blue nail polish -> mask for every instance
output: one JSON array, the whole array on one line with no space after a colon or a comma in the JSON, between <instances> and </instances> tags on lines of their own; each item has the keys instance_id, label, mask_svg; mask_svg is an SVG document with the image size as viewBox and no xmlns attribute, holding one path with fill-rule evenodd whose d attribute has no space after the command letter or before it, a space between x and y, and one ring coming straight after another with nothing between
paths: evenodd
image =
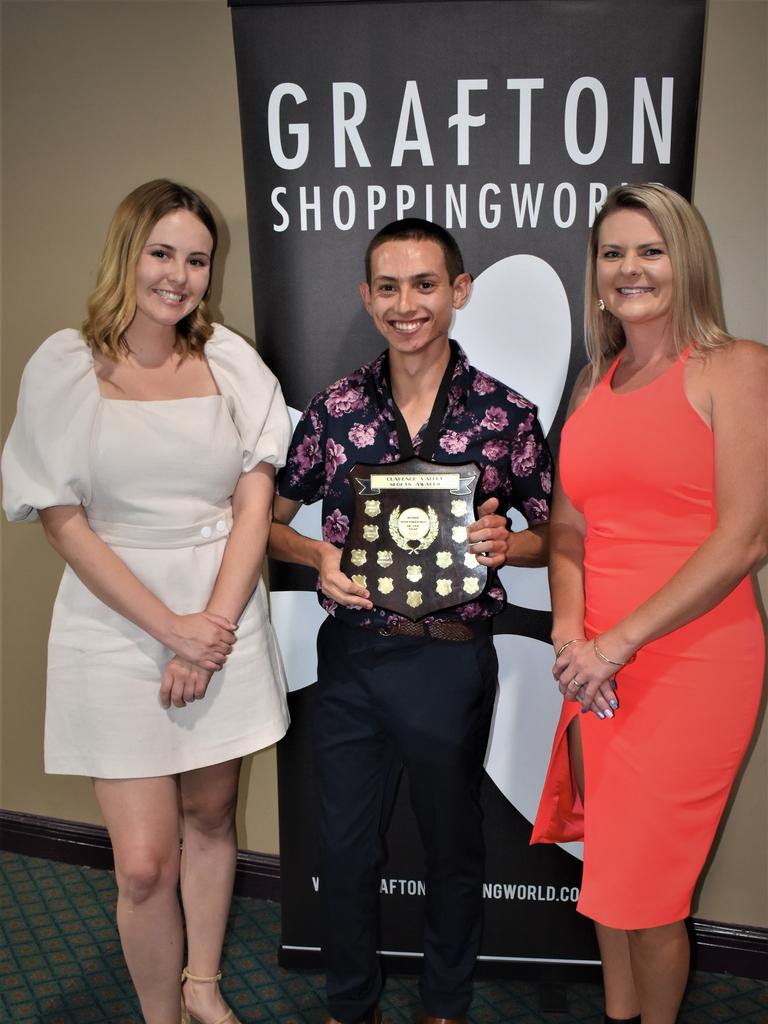
<instances>
[{"instance_id":1,"label":"blue nail polish","mask_svg":"<svg viewBox=\"0 0 768 1024\"><path fill-rule=\"evenodd\" d=\"M604 717L610 719L614 718L613 713L610 709L606 709L604 713Z\"/></svg>"},{"instance_id":2,"label":"blue nail polish","mask_svg":"<svg viewBox=\"0 0 768 1024\"><path fill-rule=\"evenodd\" d=\"M611 699L609 702L610 707L615 710L618 708L618 701L615 699Z\"/></svg>"},{"instance_id":3,"label":"blue nail polish","mask_svg":"<svg viewBox=\"0 0 768 1024\"><path fill-rule=\"evenodd\" d=\"M617 684L615 679L611 679L610 682L611 687L614 689L618 688L617 687Z\"/></svg>"},{"instance_id":4,"label":"blue nail polish","mask_svg":"<svg viewBox=\"0 0 768 1024\"><path fill-rule=\"evenodd\" d=\"M596 712L597 717L602 720L606 717L604 713L598 710Z\"/></svg>"},{"instance_id":5,"label":"blue nail polish","mask_svg":"<svg viewBox=\"0 0 768 1024\"><path fill-rule=\"evenodd\" d=\"M589 708L585 706L582 706L581 709L581 714L586 714L589 710Z\"/></svg>"}]
</instances>

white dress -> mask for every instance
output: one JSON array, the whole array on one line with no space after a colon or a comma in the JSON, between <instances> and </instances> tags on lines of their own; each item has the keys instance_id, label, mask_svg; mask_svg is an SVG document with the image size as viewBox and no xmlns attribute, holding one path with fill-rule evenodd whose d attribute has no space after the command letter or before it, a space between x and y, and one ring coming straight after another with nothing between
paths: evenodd
<instances>
[{"instance_id":1,"label":"white dress","mask_svg":"<svg viewBox=\"0 0 768 1024\"><path fill-rule=\"evenodd\" d=\"M32 357L23 374L17 414L3 454L4 508L10 520L32 520L40 507L83 505L90 525L152 592L179 615L203 610L213 588L232 523L231 497L239 476L264 461L281 467L290 436L290 423L278 382L251 347L229 330L217 324L204 350L220 395L163 401L106 400L100 394L90 351L77 331L67 329L48 338ZM236 644L223 669L212 676L205 698L182 708L163 709L158 698L161 672L174 653L94 596L67 565L56 598L49 641L45 737L45 766L47 773L122 778L168 775L233 759L278 741L288 723L284 671L268 615L265 587L262 581L242 613Z\"/></svg>"}]
</instances>

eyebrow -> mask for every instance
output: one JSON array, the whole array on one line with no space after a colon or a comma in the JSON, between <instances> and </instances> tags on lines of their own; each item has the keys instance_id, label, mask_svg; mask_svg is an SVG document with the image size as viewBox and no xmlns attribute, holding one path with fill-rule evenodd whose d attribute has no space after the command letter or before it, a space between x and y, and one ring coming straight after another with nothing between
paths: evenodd
<instances>
[{"instance_id":1,"label":"eyebrow","mask_svg":"<svg viewBox=\"0 0 768 1024\"><path fill-rule=\"evenodd\" d=\"M664 245L665 243L663 239L660 238L655 240L643 242L638 245L637 248L643 248L655 245ZM618 243L605 242L600 244L599 248L625 248Z\"/></svg>"},{"instance_id":2,"label":"eyebrow","mask_svg":"<svg viewBox=\"0 0 768 1024\"><path fill-rule=\"evenodd\" d=\"M423 271L402 278L391 275L386 275L382 274L376 275L373 279L374 282L416 281L426 279L435 279L440 277L439 273L435 271Z\"/></svg>"},{"instance_id":3,"label":"eyebrow","mask_svg":"<svg viewBox=\"0 0 768 1024\"><path fill-rule=\"evenodd\" d=\"M145 244L145 248L150 248L157 247L169 250L175 252L177 248L170 244L158 241L157 242L149 241ZM200 251L192 251L189 255L210 257L211 253L200 249Z\"/></svg>"}]
</instances>

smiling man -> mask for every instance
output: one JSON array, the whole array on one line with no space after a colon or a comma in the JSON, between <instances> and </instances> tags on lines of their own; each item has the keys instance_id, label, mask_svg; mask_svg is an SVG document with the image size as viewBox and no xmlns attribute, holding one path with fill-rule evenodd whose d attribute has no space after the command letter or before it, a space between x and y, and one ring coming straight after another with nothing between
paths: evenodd
<instances>
[{"instance_id":1,"label":"smiling man","mask_svg":"<svg viewBox=\"0 0 768 1024\"><path fill-rule=\"evenodd\" d=\"M455 240L444 228L427 221L410 218L387 225L373 237L365 257L366 279L360 286L362 301L388 346L380 357L314 396L296 429L286 465L278 478L269 554L317 569L319 598L328 615L318 634L318 679L313 724L326 930L323 948L331 1024L379 1024L377 1005L382 985L378 956L378 872L383 859L383 837L402 764L407 769L412 803L426 854L426 901L421 996L426 1024L460 1024L471 1003L471 980L480 941L484 852L478 794L497 684L497 662L491 635L492 618L505 607L505 594L495 571L503 565L535 567L545 564L552 462L531 402L470 365L461 348L448 338L454 311L468 302L472 283ZM478 520L468 528L464 563L488 566L488 586L470 601L412 621L374 606L375 593L340 570L341 551L353 517L354 497L347 473L355 462L389 464L414 456L440 464L476 463L482 472L477 486ZM323 501L323 541L303 537L289 526L299 506ZM515 506L529 523L527 530L511 533L504 513Z\"/></svg>"}]
</instances>

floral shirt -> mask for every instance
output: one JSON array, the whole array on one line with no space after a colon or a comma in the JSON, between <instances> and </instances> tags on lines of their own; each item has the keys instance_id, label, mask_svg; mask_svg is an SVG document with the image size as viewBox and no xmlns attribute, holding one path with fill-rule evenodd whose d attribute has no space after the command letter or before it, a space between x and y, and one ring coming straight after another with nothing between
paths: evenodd
<instances>
[{"instance_id":1,"label":"floral shirt","mask_svg":"<svg viewBox=\"0 0 768 1024\"><path fill-rule=\"evenodd\" d=\"M277 491L282 497L307 504L322 499L323 539L337 546L344 546L354 509L354 497L346 473L356 462L385 464L401 460L391 395L384 372L384 355L335 383L312 399L295 430L285 466L277 476ZM552 474L551 456L536 416L535 406L512 389L471 366L458 345L458 357L451 380L446 410L433 459L445 464L475 461L483 470L475 492L478 505L493 495L499 499L498 514L505 514L511 506L519 510L531 526L548 521ZM488 586L478 599L441 612L439 619L471 621L492 616L503 610L507 597L495 571L490 572ZM344 607L327 598L318 590L321 605L331 614L353 625L390 625L401 618L388 611ZM426 423L412 441L417 456Z\"/></svg>"}]
</instances>

